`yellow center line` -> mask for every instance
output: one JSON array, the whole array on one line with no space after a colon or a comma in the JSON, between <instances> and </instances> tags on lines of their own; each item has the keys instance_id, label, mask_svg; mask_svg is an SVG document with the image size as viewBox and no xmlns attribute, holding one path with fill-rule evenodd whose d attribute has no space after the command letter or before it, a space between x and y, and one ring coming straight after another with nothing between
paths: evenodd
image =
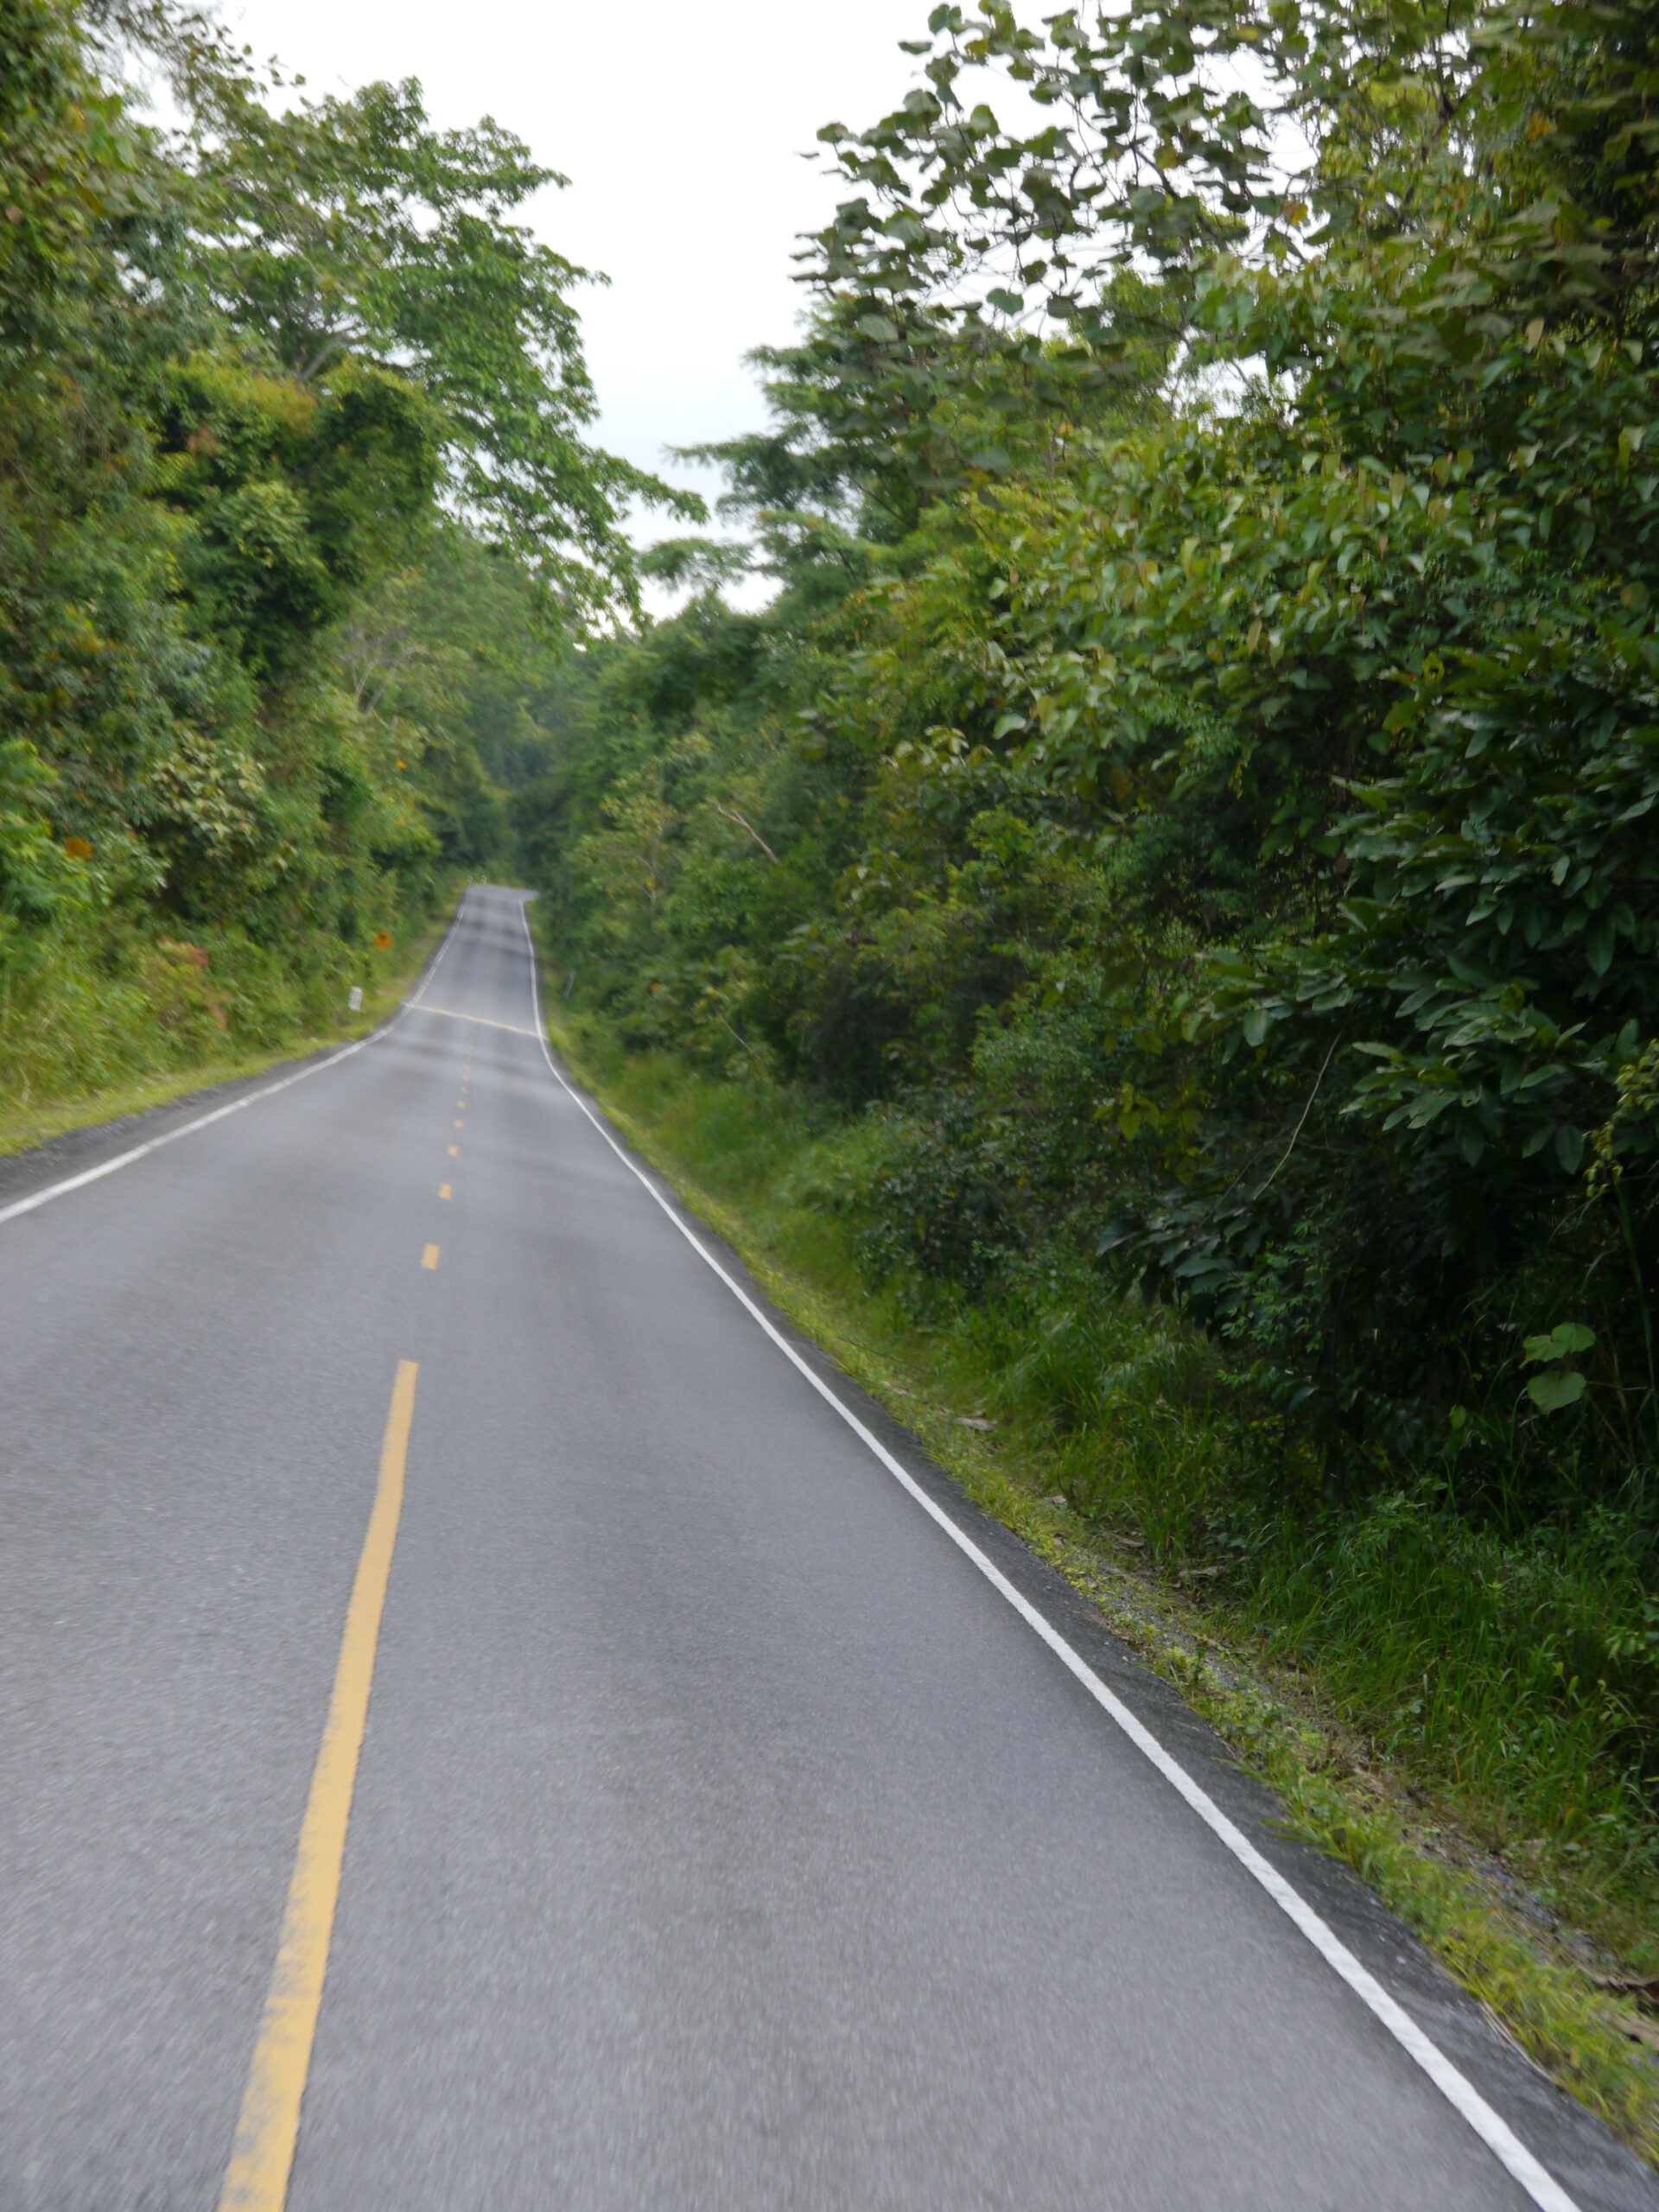
<instances>
[{"instance_id":1,"label":"yellow center line","mask_svg":"<svg viewBox=\"0 0 1659 2212\"><path fill-rule=\"evenodd\" d=\"M461 1130L464 1128L464 1121L461 1119L456 1119L453 1125L457 1130Z\"/></svg>"},{"instance_id":2,"label":"yellow center line","mask_svg":"<svg viewBox=\"0 0 1659 2212\"><path fill-rule=\"evenodd\" d=\"M452 1187L449 1184L446 1183L440 1185L438 1194L442 1200L448 1200L451 1198L452 1193Z\"/></svg>"},{"instance_id":3,"label":"yellow center line","mask_svg":"<svg viewBox=\"0 0 1659 2212\"><path fill-rule=\"evenodd\" d=\"M458 1146L452 1144L447 1147L448 1155L453 1158L458 1156Z\"/></svg>"},{"instance_id":4,"label":"yellow center line","mask_svg":"<svg viewBox=\"0 0 1659 2212\"><path fill-rule=\"evenodd\" d=\"M423 1268L435 1269L438 1264L440 1249L436 1244L429 1243L424 1247L422 1262Z\"/></svg>"},{"instance_id":5,"label":"yellow center line","mask_svg":"<svg viewBox=\"0 0 1659 2212\"><path fill-rule=\"evenodd\" d=\"M400 1362L383 1444L378 1488L350 1600L330 1707L312 1780L273 1974L219 2201L219 2212L283 2212L327 1961L351 1804L367 1709L382 1614L404 1495L405 1464L414 1405L417 1363Z\"/></svg>"}]
</instances>

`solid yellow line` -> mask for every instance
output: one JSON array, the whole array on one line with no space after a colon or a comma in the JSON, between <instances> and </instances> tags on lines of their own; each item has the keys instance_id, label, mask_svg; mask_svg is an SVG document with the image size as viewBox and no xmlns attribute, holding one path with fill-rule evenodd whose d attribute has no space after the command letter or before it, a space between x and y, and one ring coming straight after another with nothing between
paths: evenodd
<instances>
[{"instance_id":1,"label":"solid yellow line","mask_svg":"<svg viewBox=\"0 0 1659 2212\"><path fill-rule=\"evenodd\" d=\"M355 1777L366 1715L381 1618L403 1498L418 1364L405 1360L399 1364L383 1444L378 1489L349 1605L331 1702L304 1815L273 1975L219 2201L219 2212L283 2212L326 1971Z\"/></svg>"},{"instance_id":2,"label":"solid yellow line","mask_svg":"<svg viewBox=\"0 0 1659 2212\"><path fill-rule=\"evenodd\" d=\"M423 1268L429 1269L435 1269L438 1264L440 1249L436 1244L429 1243L424 1247L422 1262Z\"/></svg>"}]
</instances>

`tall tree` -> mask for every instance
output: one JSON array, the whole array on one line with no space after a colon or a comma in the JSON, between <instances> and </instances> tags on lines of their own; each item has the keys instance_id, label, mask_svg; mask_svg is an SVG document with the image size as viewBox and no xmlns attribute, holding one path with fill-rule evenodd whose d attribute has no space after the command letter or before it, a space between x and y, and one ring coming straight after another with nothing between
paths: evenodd
<instances>
[{"instance_id":1,"label":"tall tree","mask_svg":"<svg viewBox=\"0 0 1659 2212\"><path fill-rule=\"evenodd\" d=\"M445 494L451 509L512 550L543 581L568 621L578 624L637 604L637 583L623 516L632 501L702 520L702 502L589 442L598 406L584 358L573 290L596 279L538 239L522 213L537 194L567 181L493 120L449 131L431 125L418 83L377 83L347 97L270 105L271 86L250 74L219 42L172 35L161 41L190 120L177 149L195 184L187 261L218 315L239 342L303 387L347 359L408 376L441 410Z\"/></svg>"}]
</instances>

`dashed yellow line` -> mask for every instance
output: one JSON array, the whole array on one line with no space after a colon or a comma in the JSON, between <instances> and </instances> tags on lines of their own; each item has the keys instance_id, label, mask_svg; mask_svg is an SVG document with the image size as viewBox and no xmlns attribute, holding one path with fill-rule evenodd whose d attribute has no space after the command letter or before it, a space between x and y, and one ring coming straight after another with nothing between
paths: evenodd
<instances>
[{"instance_id":1,"label":"dashed yellow line","mask_svg":"<svg viewBox=\"0 0 1659 2212\"><path fill-rule=\"evenodd\" d=\"M458 1146L452 1144L447 1147L448 1155L453 1158L458 1157Z\"/></svg>"},{"instance_id":2,"label":"dashed yellow line","mask_svg":"<svg viewBox=\"0 0 1659 2212\"><path fill-rule=\"evenodd\" d=\"M441 1200L449 1200L452 1196L452 1186L446 1182L439 1186L438 1195Z\"/></svg>"},{"instance_id":3,"label":"dashed yellow line","mask_svg":"<svg viewBox=\"0 0 1659 2212\"><path fill-rule=\"evenodd\" d=\"M435 1243L428 1243L424 1249L422 1262L423 1268L435 1270L438 1266L440 1248Z\"/></svg>"},{"instance_id":4,"label":"dashed yellow line","mask_svg":"<svg viewBox=\"0 0 1659 2212\"><path fill-rule=\"evenodd\" d=\"M333 1694L304 1815L273 1974L219 2201L219 2212L283 2212L327 1961L345 1842L400 1510L418 1365L405 1360L398 1367L381 1455L378 1485L348 1608Z\"/></svg>"}]
</instances>

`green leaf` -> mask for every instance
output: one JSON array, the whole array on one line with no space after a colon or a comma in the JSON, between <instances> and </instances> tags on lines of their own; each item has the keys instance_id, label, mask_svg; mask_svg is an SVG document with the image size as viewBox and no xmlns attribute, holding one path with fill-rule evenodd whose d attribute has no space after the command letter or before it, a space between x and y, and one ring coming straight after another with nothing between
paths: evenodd
<instances>
[{"instance_id":1,"label":"green leaf","mask_svg":"<svg viewBox=\"0 0 1659 2212\"><path fill-rule=\"evenodd\" d=\"M1558 1325L1549 1334L1529 1337L1524 1340L1524 1358L1529 1363L1555 1361L1587 1351L1594 1347L1596 1341L1595 1332L1583 1324L1567 1322Z\"/></svg>"},{"instance_id":2,"label":"green leaf","mask_svg":"<svg viewBox=\"0 0 1659 2212\"><path fill-rule=\"evenodd\" d=\"M1527 1395L1539 1409L1547 1414L1559 1411L1582 1400L1586 1388L1585 1377L1578 1371L1557 1371L1535 1376L1527 1384Z\"/></svg>"}]
</instances>

